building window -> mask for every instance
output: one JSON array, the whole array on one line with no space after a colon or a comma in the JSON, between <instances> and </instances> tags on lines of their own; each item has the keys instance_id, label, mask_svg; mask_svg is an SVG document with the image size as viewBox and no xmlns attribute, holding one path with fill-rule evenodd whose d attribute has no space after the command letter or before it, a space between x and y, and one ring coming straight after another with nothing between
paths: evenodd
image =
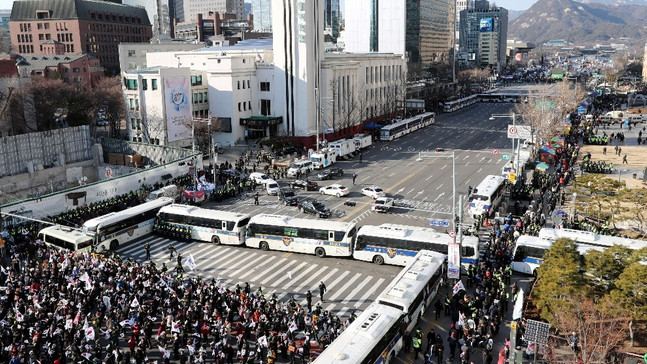
<instances>
[{"instance_id":1,"label":"building window","mask_svg":"<svg viewBox=\"0 0 647 364\"><path fill-rule=\"evenodd\" d=\"M238 111L241 112L242 110L242 105L239 101L238 106Z\"/></svg>"},{"instance_id":2,"label":"building window","mask_svg":"<svg viewBox=\"0 0 647 364\"><path fill-rule=\"evenodd\" d=\"M128 57L132 57L136 56L136 50L128 50Z\"/></svg>"},{"instance_id":3,"label":"building window","mask_svg":"<svg viewBox=\"0 0 647 364\"><path fill-rule=\"evenodd\" d=\"M261 115L266 116L271 115L271 108L270 110L271 104L271 100L263 99L261 99L261 112L260 110Z\"/></svg>"},{"instance_id":4,"label":"building window","mask_svg":"<svg viewBox=\"0 0 647 364\"><path fill-rule=\"evenodd\" d=\"M193 86L202 85L202 77L201 75L197 75L195 76L191 76L191 85Z\"/></svg>"},{"instance_id":5,"label":"building window","mask_svg":"<svg viewBox=\"0 0 647 364\"><path fill-rule=\"evenodd\" d=\"M131 118L131 129L134 130L135 130L136 126L136 120L135 118Z\"/></svg>"},{"instance_id":6,"label":"building window","mask_svg":"<svg viewBox=\"0 0 647 364\"><path fill-rule=\"evenodd\" d=\"M247 80L247 88L250 88L250 80Z\"/></svg>"},{"instance_id":7,"label":"building window","mask_svg":"<svg viewBox=\"0 0 647 364\"><path fill-rule=\"evenodd\" d=\"M151 79L152 89L153 90L157 90L158 88L158 80L156 79Z\"/></svg>"},{"instance_id":8,"label":"building window","mask_svg":"<svg viewBox=\"0 0 647 364\"><path fill-rule=\"evenodd\" d=\"M73 68L73 72L75 73L79 73L80 72L80 68Z\"/></svg>"},{"instance_id":9,"label":"building window","mask_svg":"<svg viewBox=\"0 0 647 364\"><path fill-rule=\"evenodd\" d=\"M241 89L241 85L240 81L237 81L237 89Z\"/></svg>"},{"instance_id":10,"label":"building window","mask_svg":"<svg viewBox=\"0 0 647 364\"><path fill-rule=\"evenodd\" d=\"M252 110L251 105L251 101L248 101L247 105L249 110L251 111Z\"/></svg>"},{"instance_id":11,"label":"building window","mask_svg":"<svg viewBox=\"0 0 647 364\"><path fill-rule=\"evenodd\" d=\"M269 92L270 90L270 82L261 82L260 85L260 91L265 91Z\"/></svg>"},{"instance_id":12,"label":"building window","mask_svg":"<svg viewBox=\"0 0 647 364\"><path fill-rule=\"evenodd\" d=\"M146 90L148 89L147 80L148 79L142 79L142 90Z\"/></svg>"},{"instance_id":13,"label":"building window","mask_svg":"<svg viewBox=\"0 0 647 364\"><path fill-rule=\"evenodd\" d=\"M137 80L135 79L126 79L125 82L127 90L136 90L138 89Z\"/></svg>"},{"instance_id":14,"label":"building window","mask_svg":"<svg viewBox=\"0 0 647 364\"><path fill-rule=\"evenodd\" d=\"M129 62L128 66L130 70L131 69L136 69L136 63L134 62Z\"/></svg>"},{"instance_id":15,"label":"building window","mask_svg":"<svg viewBox=\"0 0 647 364\"><path fill-rule=\"evenodd\" d=\"M139 109L139 104L138 99L129 99L129 106L131 111L138 111Z\"/></svg>"}]
</instances>

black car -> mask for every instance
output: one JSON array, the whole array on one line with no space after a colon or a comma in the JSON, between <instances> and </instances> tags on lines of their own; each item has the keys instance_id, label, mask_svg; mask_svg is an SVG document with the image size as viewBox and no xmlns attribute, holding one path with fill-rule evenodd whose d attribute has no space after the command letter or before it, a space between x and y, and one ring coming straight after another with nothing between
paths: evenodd
<instances>
[{"instance_id":1,"label":"black car","mask_svg":"<svg viewBox=\"0 0 647 364\"><path fill-rule=\"evenodd\" d=\"M290 189L281 189L279 193L279 199L287 206L298 206L299 203L299 199L294 191Z\"/></svg>"},{"instance_id":2,"label":"black car","mask_svg":"<svg viewBox=\"0 0 647 364\"><path fill-rule=\"evenodd\" d=\"M299 202L298 207L301 212L314 214L320 217L331 217L331 211L325 207L325 205L315 200L309 199L304 199Z\"/></svg>"},{"instance_id":3,"label":"black car","mask_svg":"<svg viewBox=\"0 0 647 364\"><path fill-rule=\"evenodd\" d=\"M315 182L307 180L296 180L289 183L289 187L296 188L305 189L308 191L314 191L318 190L318 184Z\"/></svg>"},{"instance_id":4,"label":"black car","mask_svg":"<svg viewBox=\"0 0 647 364\"><path fill-rule=\"evenodd\" d=\"M331 179L334 177L339 177L343 176L344 172L341 168L331 168L329 169L323 170L318 173L318 177L322 180L326 180Z\"/></svg>"}]
</instances>

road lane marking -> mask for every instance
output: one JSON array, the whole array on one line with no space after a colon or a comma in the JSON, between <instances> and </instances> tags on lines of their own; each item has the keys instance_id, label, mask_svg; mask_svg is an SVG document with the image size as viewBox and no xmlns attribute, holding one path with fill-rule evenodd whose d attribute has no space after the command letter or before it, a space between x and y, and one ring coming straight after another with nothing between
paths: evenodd
<instances>
[{"instance_id":1,"label":"road lane marking","mask_svg":"<svg viewBox=\"0 0 647 364\"><path fill-rule=\"evenodd\" d=\"M425 181L429 181L429 179L430 179L434 176L432 175L431 175L425 179Z\"/></svg>"},{"instance_id":2,"label":"road lane marking","mask_svg":"<svg viewBox=\"0 0 647 364\"><path fill-rule=\"evenodd\" d=\"M441 185L437 186L436 190L439 190L443 185L444 184L439 184Z\"/></svg>"}]
</instances>

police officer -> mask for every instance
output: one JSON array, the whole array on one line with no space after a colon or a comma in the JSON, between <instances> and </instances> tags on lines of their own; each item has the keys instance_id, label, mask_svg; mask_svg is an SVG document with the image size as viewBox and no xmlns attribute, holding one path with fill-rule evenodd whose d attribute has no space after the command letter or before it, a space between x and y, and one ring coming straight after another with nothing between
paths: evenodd
<instances>
[{"instance_id":1,"label":"police officer","mask_svg":"<svg viewBox=\"0 0 647 364\"><path fill-rule=\"evenodd\" d=\"M319 289L320 297L321 302L324 303L324 294L326 291L327 290L325 285L322 280L319 285Z\"/></svg>"},{"instance_id":2,"label":"police officer","mask_svg":"<svg viewBox=\"0 0 647 364\"><path fill-rule=\"evenodd\" d=\"M150 243L148 242L146 242L145 247L146 256L146 260L150 260Z\"/></svg>"},{"instance_id":3,"label":"police officer","mask_svg":"<svg viewBox=\"0 0 647 364\"><path fill-rule=\"evenodd\" d=\"M412 344L414 351L414 361L416 360L421 350L421 346L422 340L415 333L412 339Z\"/></svg>"},{"instance_id":4,"label":"police officer","mask_svg":"<svg viewBox=\"0 0 647 364\"><path fill-rule=\"evenodd\" d=\"M259 195L257 191L254 195L254 205L259 205Z\"/></svg>"},{"instance_id":5,"label":"police officer","mask_svg":"<svg viewBox=\"0 0 647 364\"><path fill-rule=\"evenodd\" d=\"M308 290L306 294L307 306L308 312L311 312L312 310L312 294L310 290Z\"/></svg>"},{"instance_id":6,"label":"police officer","mask_svg":"<svg viewBox=\"0 0 647 364\"><path fill-rule=\"evenodd\" d=\"M175 252L176 252L176 250L172 244L169 244L167 248L169 252L170 256L169 255L169 260L172 260Z\"/></svg>"}]
</instances>

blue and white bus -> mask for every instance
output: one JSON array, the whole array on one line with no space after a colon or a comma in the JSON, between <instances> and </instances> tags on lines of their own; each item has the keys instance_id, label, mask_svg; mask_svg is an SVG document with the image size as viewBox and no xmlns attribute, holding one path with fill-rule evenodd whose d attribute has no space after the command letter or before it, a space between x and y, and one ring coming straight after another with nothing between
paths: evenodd
<instances>
[{"instance_id":1,"label":"blue and white bus","mask_svg":"<svg viewBox=\"0 0 647 364\"><path fill-rule=\"evenodd\" d=\"M266 250L274 250L313 254L319 257L332 256L352 256L353 243L357 229L355 223L294 218L289 216L261 214L252 217L247 227L247 237L245 242L246 246Z\"/></svg>"},{"instance_id":2,"label":"blue and white bus","mask_svg":"<svg viewBox=\"0 0 647 364\"><path fill-rule=\"evenodd\" d=\"M354 259L371 262L378 264L387 264L404 266L410 263L419 251L426 250L438 252L447 256L449 243L454 241L448 235L439 233L429 228L392 224L383 224L378 226L364 225L358 231L353 254ZM478 243L478 237L464 236L461 246L461 263L466 266L470 264L476 264L479 258Z\"/></svg>"},{"instance_id":3,"label":"blue and white bus","mask_svg":"<svg viewBox=\"0 0 647 364\"><path fill-rule=\"evenodd\" d=\"M407 119L401 120L389 125L385 126L380 129L380 140L385 141L392 141L412 132L430 125L435 121L435 113L431 112L425 112L427 113L420 114Z\"/></svg>"},{"instance_id":4,"label":"blue and white bus","mask_svg":"<svg viewBox=\"0 0 647 364\"><path fill-rule=\"evenodd\" d=\"M611 247L614 245L619 245L632 250L637 250L647 248L647 241L613 236L596 234L592 232L572 229L565 229L543 228L539 232L538 237L553 241L560 238L567 238L572 240L579 244L583 244L605 248Z\"/></svg>"},{"instance_id":5,"label":"blue and white bus","mask_svg":"<svg viewBox=\"0 0 647 364\"><path fill-rule=\"evenodd\" d=\"M543 258L546 252L553 244L552 240L539 237L522 235L517 238L513 252L513 258L511 264L511 268L513 271L530 275L537 275L537 270L543 262ZM606 248L584 244L580 244L576 243L577 249L582 257L587 251L592 250L602 251Z\"/></svg>"},{"instance_id":6,"label":"blue and white bus","mask_svg":"<svg viewBox=\"0 0 647 364\"><path fill-rule=\"evenodd\" d=\"M114 212L86 221L82 227L83 232L91 236L98 251L113 250L124 244L148 235L152 233L154 220L160 209L165 206L173 203L173 198L165 197L161 197L157 199L118 212Z\"/></svg>"},{"instance_id":7,"label":"blue and white bus","mask_svg":"<svg viewBox=\"0 0 647 364\"><path fill-rule=\"evenodd\" d=\"M215 244L238 245L245 244L246 226L252 216L235 212L207 209L188 205L174 204L161 208L158 214L158 218L167 224L191 228L191 239L196 240L210 242Z\"/></svg>"},{"instance_id":8,"label":"blue and white bus","mask_svg":"<svg viewBox=\"0 0 647 364\"><path fill-rule=\"evenodd\" d=\"M493 175L488 175L473 191L469 198L468 213L475 217L484 214L491 216L498 208L505 194L505 177Z\"/></svg>"}]
</instances>

